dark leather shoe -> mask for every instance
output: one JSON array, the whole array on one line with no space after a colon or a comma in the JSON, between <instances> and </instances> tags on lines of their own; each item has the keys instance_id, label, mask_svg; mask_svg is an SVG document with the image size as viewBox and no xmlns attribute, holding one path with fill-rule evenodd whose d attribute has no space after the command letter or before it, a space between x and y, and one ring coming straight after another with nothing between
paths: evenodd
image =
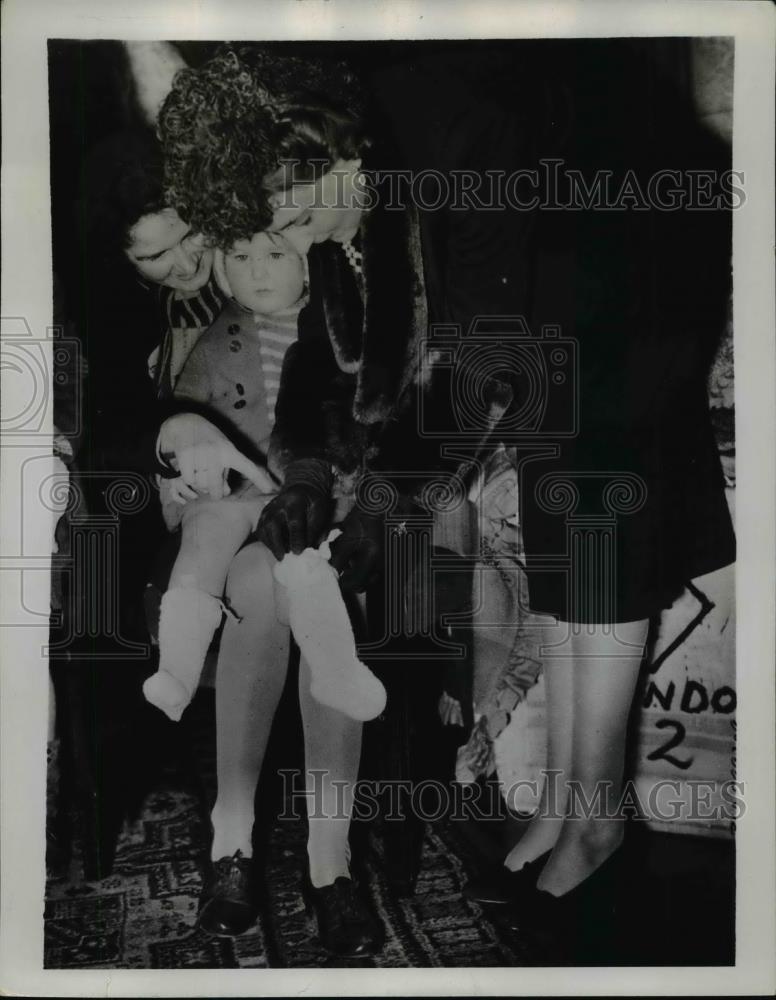
<instances>
[{"instance_id":1,"label":"dark leather shoe","mask_svg":"<svg viewBox=\"0 0 776 1000\"><path fill-rule=\"evenodd\" d=\"M532 895L540 873L549 858L551 851L547 851L515 872L507 868L502 864L495 866L478 878L472 879L463 887L462 894L467 900L486 905L515 906Z\"/></svg>"},{"instance_id":2,"label":"dark leather shoe","mask_svg":"<svg viewBox=\"0 0 776 1000\"><path fill-rule=\"evenodd\" d=\"M258 914L258 899L256 871L252 859L243 858L238 850L233 856L226 856L213 863L207 877L200 901L198 924L205 933L220 937L230 937L242 934L255 922Z\"/></svg>"},{"instance_id":3,"label":"dark leather shoe","mask_svg":"<svg viewBox=\"0 0 776 1000\"><path fill-rule=\"evenodd\" d=\"M318 888L313 887L307 874L303 881L303 896L308 913L315 915L320 943L329 953L341 957L368 957L380 951L384 939L384 932L381 924L371 912L359 895L356 883L351 879L342 876L337 878L333 884Z\"/></svg>"},{"instance_id":4,"label":"dark leather shoe","mask_svg":"<svg viewBox=\"0 0 776 1000\"><path fill-rule=\"evenodd\" d=\"M545 912L554 920L565 914L574 914L581 908L592 905L608 905L617 898L618 890L622 885L626 864L625 848L621 844L605 860L577 885L561 896L557 896L538 888L533 899L539 903L539 908Z\"/></svg>"},{"instance_id":5,"label":"dark leather shoe","mask_svg":"<svg viewBox=\"0 0 776 1000\"><path fill-rule=\"evenodd\" d=\"M623 947L622 933L628 922L622 919L622 904L628 893L629 872L623 847L619 847L603 863L572 889L559 897L538 888L533 895L531 906L531 925L533 933L556 950L559 962L577 965L606 965L617 964L616 957Z\"/></svg>"}]
</instances>

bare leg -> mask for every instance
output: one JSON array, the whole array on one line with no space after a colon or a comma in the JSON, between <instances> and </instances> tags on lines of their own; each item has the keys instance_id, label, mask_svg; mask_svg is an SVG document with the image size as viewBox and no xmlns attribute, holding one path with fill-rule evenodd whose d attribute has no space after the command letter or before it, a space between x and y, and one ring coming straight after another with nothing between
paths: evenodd
<instances>
[{"instance_id":1,"label":"bare leg","mask_svg":"<svg viewBox=\"0 0 776 1000\"><path fill-rule=\"evenodd\" d=\"M311 880L314 887L319 888L331 884L339 876L349 877L349 849L348 838L361 750L362 724L335 710L316 702L310 693L311 679L309 667L301 657L299 684L300 705L304 732L308 821L309 826L308 847Z\"/></svg>"},{"instance_id":2,"label":"bare leg","mask_svg":"<svg viewBox=\"0 0 776 1000\"><path fill-rule=\"evenodd\" d=\"M606 634L601 626L583 627L581 632L571 636L573 683L573 734L571 775L588 802L595 802L595 795L601 794L600 807L594 808L589 818L569 818L564 821L554 850L537 883L538 888L559 896L573 888L602 864L620 844L623 834L622 821L608 819L602 812L615 813L622 791L626 728L647 635L648 620L617 624L616 637Z\"/></svg>"},{"instance_id":3,"label":"bare leg","mask_svg":"<svg viewBox=\"0 0 776 1000\"><path fill-rule=\"evenodd\" d=\"M218 795L211 817L214 829L213 859L233 854L238 848L246 857L252 854L251 836L254 818L254 797L272 722L286 678L290 640L288 627L279 621L276 612L272 571L275 561L268 549L260 543L254 543L241 550L233 560L227 582L227 596L231 606L243 620L239 622L228 615L221 640L216 679L216 707Z\"/></svg>"},{"instance_id":4,"label":"bare leg","mask_svg":"<svg viewBox=\"0 0 776 1000\"><path fill-rule=\"evenodd\" d=\"M538 810L520 839L505 860L506 867L516 871L554 847L560 834L566 806L567 778L571 770L573 711L573 661L567 657L547 657L544 662L547 732L547 769ZM568 653L568 648L559 646L557 651Z\"/></svg>"}]
</instances>

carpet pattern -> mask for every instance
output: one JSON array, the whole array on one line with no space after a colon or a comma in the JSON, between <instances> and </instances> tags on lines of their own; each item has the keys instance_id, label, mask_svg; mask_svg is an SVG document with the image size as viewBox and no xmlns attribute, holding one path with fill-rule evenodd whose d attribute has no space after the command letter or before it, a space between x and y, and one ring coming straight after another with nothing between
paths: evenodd
<instances>
[{"instance_id":1,"label":"carpet pattern","mask_svg":"<svg viewBox=\"0 0 776 1000\"><path fill-rule=\"evenodd\" d=\"M141 820L122 830L112 876L95 883L77 882L71 875L48 880L45 914L45 968L146 968L169 969L253 968L514 966L526 964L514 934L487 921L479 907L462 899L461 888L469 874L454 830L442 821L427 833L421 870L414 897L397 898L382 875L380 838L372 838L365 864L371 899L387 933L383 952L373 959L347 960L329 958L316 942L314 921L306 915L300 893L301 860L305 855L306 830L303 820L278 820L270 838L267 870L267 899L257 925L236 939L211 939L196 929L196 914L203 873L202 845L207 839L200 802L193 793L166 787L148 796Z\"/></svg>"}]
</instances>

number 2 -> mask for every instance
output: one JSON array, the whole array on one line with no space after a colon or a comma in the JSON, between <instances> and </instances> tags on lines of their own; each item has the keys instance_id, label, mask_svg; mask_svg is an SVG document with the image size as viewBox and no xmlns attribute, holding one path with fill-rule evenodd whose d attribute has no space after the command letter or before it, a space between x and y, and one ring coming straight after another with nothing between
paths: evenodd
<instances>
[{"instance_id":1,"label":"number 2","mask_svg":"<svg viewBox=\"0 0 776 1000\"><path fill-rule=\"evenodd\" d=\"M683 742L686 734L685 726L681 723L670 719L660 719L655 724L656 729L663 729L670 727L674 728L674 734L663 744L647 755L647 760L657 760L664 759L678 768L685 770L689 768L693 762L693 756L683 761L667 752Z\"/></svg>"}]
</instances>

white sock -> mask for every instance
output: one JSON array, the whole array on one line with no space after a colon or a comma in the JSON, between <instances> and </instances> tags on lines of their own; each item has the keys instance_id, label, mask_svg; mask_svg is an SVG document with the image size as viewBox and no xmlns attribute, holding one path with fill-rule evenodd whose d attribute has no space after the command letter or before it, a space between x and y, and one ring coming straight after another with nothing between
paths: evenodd
<instances>
[{"instance_id":1,"label":"white sock","mask_svg":"<svg viewBox=\"0 0 776 1000\"><path fill-rule=\"evenodd\" d=\"M208 594L193 588L174 587L162 596L159 630L160 663L157 672L147 679L143 686L143 694L149 702L162 710L174 721L179 721L184 710L190 702L198 685L204 664L206 654L222 616L222 606L220 601Z\"/></svg>"},{"instance_id":2,"label":"white sock","mask_svg":"<svg viewBox=\"0 0 776 1000\"><path fill-rule=\"evenodd\" d=\"M289 552L274 568L275 578L288 590L289 618L293 635L309 665L312 679L310 692L317 701L358 721L367 721L379 715L385 707L386 695L383 685L357 656L353 631L336 575L328 561L328 540L318 549L307 548L299 556Z\"/></svg>"}]
</instances>

